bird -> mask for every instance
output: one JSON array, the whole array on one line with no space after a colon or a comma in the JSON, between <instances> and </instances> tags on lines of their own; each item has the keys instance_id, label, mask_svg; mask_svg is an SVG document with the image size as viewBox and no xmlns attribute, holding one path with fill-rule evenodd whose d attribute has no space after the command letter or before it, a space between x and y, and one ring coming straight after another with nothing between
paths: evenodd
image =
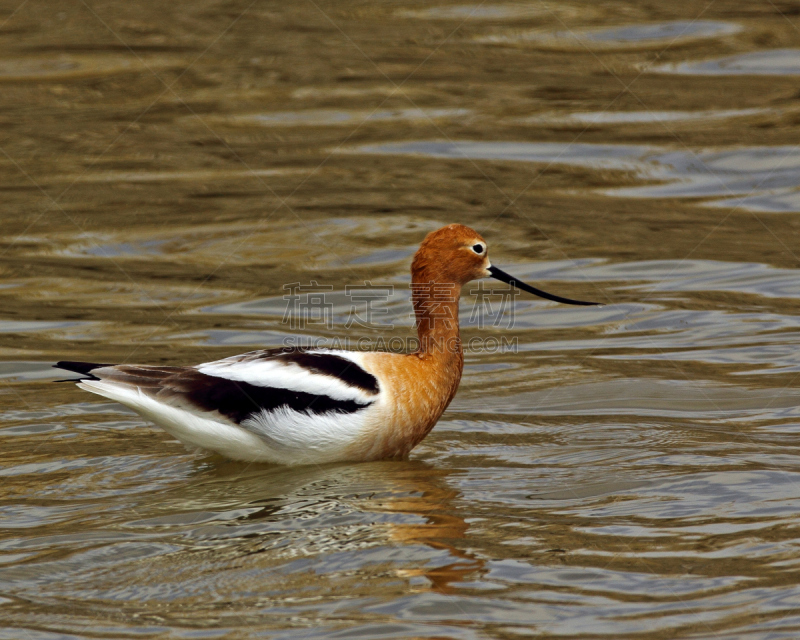
<instances>
[{"instance_id":1,"label":"bird","mask_svg":"<svg viewBox=\"0 0 800 640\"><path fill-rule=\"evenodd\" d=\"M460 224L451 224L427 234L411 261L412 297L419 347L412 353L369 352L297 347L267 348L192 366L117 364L61 361L53 366L83 375L75 380L78 387L123 404L153 422L189 448L236 460L297 466L302 465L404 458L426 437L452 401L461 380L464 362L458 323L458 305L462 287L472 280L491 277L543 298L572 305L595 305L600 304L559 297L526 284L491 264L486 240L476 231Z\"/></svg>"}]
</instances>

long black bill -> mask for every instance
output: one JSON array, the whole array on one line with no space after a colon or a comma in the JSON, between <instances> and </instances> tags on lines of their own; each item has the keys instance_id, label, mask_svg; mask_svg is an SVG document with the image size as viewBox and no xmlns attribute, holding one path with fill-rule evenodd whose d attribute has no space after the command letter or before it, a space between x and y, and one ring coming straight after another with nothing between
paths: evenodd
<instances>
[{"instance_id":1,"label":"long black bill","mask_svg":"<svg viewBox=\"0 0 800 640\"><path fill-rule=\"evenodd\" d=\"M515 287L521 290L531 293L540 297L561 303L576 305L601 305L602 303L574 300L551 294L524 283L507 273L491 265L488 270L492 277Z\"/></svg>"}]
</instances>

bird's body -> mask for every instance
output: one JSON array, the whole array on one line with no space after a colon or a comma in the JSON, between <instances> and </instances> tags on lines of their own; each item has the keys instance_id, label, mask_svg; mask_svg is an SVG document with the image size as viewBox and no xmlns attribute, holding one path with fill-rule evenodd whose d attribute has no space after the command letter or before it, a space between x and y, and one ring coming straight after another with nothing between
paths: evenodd
<instances>
[{"instance_id":1,"label":"bird's body","mask_svg":"<svg viewBox=\"0 0 800 640\"><path fill-rule=\"evenodd\" d=\"M97 365L63 362L59 366L92 376L79 382L78 386L128 406L160 426L188 447L211 451L233 459L294 465L322 463L340 460L367 460L403 457L426 436L454 396L461 373L461 362L437 363L423 356L376 352L363 353L320 349L287 348L257 351L191 367L172 367L137 365Z\"/></svg>"},{"instance_id":2,"label":"bird's body","mask_svg":"<svg viewBox=\"0 0 800 640\"><path fill-rule=\"evenodd\" d=\"M461 286L470 280L489 275L514 283L510 276L489 265L485 241L474 231L461 225L451 225L428 235L412 263L412 289L420 346L416 352L407 354L292 348L262 350L194 366L183 367L60 362L55 366L87 376L77 382L80 387L128 406L190 447L214 452L233 459L295 465L405 457L429 433L456 394L463 368L463 356L458 325L458 304ZM525 285L517 285L540 295L544 293ZM573 302L543 294L559 301Z\"/></svg>"}]
</instances>

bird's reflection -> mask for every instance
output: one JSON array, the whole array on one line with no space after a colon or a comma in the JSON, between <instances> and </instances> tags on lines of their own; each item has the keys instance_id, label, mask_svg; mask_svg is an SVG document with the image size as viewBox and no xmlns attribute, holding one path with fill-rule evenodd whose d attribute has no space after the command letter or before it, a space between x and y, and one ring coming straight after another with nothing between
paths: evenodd
<instances>
[{"instance_id":1,"label":"bird's reflection","mask_svg":"<svg viewBox=\"0 0 800 640\"><path fill-rule=\"evenodd\" d=\"M433 590L444 593L453 592L452 584L466 581L477 575L483 567L484 562L470 553L462 549L469 525L457 513L455 504L460 492L447 485L446 477L453 472L436 468L422 462L415 461L403 463L404 467L397 469L390 476L395 484L397 495L381 503L380 507L389 512L419 515L423 519L423 523L396 524L391 527L390 540L400 544L423 544L433 548L445 551L454 558L454 562L435 568L404 569L402 574L409 577L422 576L429 581Z\"/></svg>"},{"instance_id":2,"label":"bird's reflection","mask_svg":"<svg viewBox=\"0 0 800 640\"><path fill-rule=\"evenodd\" d=\"M274 541L276 524L291 521L301 529L314 530L313 550L297 549L298 555L312 555L377 544L404 546L422 545L445 553L453 561L444 565L411 567L406 563L394 572L401 578L425 578L431 590L451 594L456 584L477 579L485 562L464 549L468 525L458 511L459 492L448 484L447 479L454 471L440 469L422 461L386 461L348 465L288 468L243 465L220 460L198 463L191 486L184 486L180 496L168 508L174 512L188 509L187 519L199 511L242 511L242 515L226 521L226 526L247 526L248 547L239 549L240 555L268 553L274 548L260 543L252 528L260 523L270 530L269 540ZM319 525L326 514L339 511L350 513L359 524L351 525L346 536L342 536L341 527Z\"/></svg>"}]
</instances>

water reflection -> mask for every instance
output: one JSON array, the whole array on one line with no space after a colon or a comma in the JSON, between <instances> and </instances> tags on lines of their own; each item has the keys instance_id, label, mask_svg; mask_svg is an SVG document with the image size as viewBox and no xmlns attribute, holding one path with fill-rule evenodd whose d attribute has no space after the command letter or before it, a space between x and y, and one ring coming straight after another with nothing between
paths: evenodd
<instances>
[{"instance_id":1,"label":"water reflection","mask_svg":"<svg viewBox=\"0 0 800 640\"><path fill-rule=\"evenodd\" d=\"M454 585L478 577L485 562L463 548L468 525L455 509L459 494L447 485L448 473L422 463L386 463L293 470L256 468L222 462L209 468L208 463L193 472L184 465L171 469L190 484L162 491L159 498L131 513L113 512L89 525L78 546L66 558L40 558L35 571L20 567L0 567L7 593L24 598L40 589L43 569L49 576L51 593L79 591L94 602L95 612L77 610L76 615L111 616L122 591L154 604L190 598L197 589L216 600L249 585L257 590L274 589L286 607L293 607L290 592L298 587L315 600L327 590L328 581L355 569L348 580L353 591L374 602L384 599L396 588L397 581L414 585L415 592L451 593ZM69 509L49 509L46 515L28 507L27 515L6 513L8 525L20 527L53 524L68 517ZM29 558L44 553L57 541L41 528L38 535L19 545L5 545L3 551L23 551ZM65 469L30 468L6 475L24 487L26 474L57 473ZM145 478L160 474L150 460L127 467ZM189 577L199 554L206 557L210 565L199 574ZM214 573L223 565L237 577L233 582ZM93 464L71 467L72 474L91 473ZM411 562L394 560L405 547L414 558ZM307 582L304 568L313 566L317 581ZM236 609L252 605L251 598L237 599ZM175 619L181 615L177 609L164 614ZM97 499L101 496L94 492L83 497ZM394 565L386 575L387 561ZM173 568L166 572L165 561Z\"/></svg>"},{"instance_id":2,"label":"water reflection","mask_svg":"<svg viewBox=\"0 0 800 640\"><path fill-rule=\"evenodd\" d=\"M699 62L690 62L674 63L653 68L654 71L691 75L788 75L800 75L800 49L778 49L776 50L760 51Z\"/></svg>"},{"instance_id":3,"label":"water reflection","mask_svg":"<svg viewBox=\"0 0 800 640\"><path fill-rule=\"evenodd\" d=\"M496 4L483 3L480 4L443 6L412 10L406 9L397 11L396 14L403 17L440 20L505 20L546 16L555 13L559 15L575 13L575 8L566 6L564 2L552 7L544 5Z\"/></svg>"},{"instance_id":4,"label":"water reflection","mask_svg":"<svg viewBox=\"0 0 800 640\"><path fill-rule=\"evenodd\" d=\"M583 50L599 50L638 49L656 46L672 45L681 42L732 35L741 31L742 27L734 23L704 20L692 20L621 26L606 28L581 28L562 31L533 31L510 34L497 34L480 38L481 42L503 44L524 44L548 48Z\"/></svg>"},{"instance_id":5,"label":"water reflection","mask_svg":"<svg viewBox=\"0 0 800 640\"><path fill-rule=\"evenodd\" d=\"M407 121L449 118L463 118L470 115L472 111L465 109L428 109L412 108L411 109L364 111L366 112L352 112L327 110L284 112L239 116L233 122L257 124L263 126L279 126L283 127L348 125L355 123L366 123L386 121Z\"/></svg>"},{"instance_id":6,"label":"water reflection","mask_svg":"<svg viewBox=\"0 0 800 640\"><path fill-rule=\"evenodd\" d=\"M740 109L736 110L702 111L629 111L579 112L563 114L547 114L518 119L520 122L547 125L572 125L576 124L591 125L611 125L688 122L714 120L743 117L766 114L770 110L758 109Z\"/></svg>"},{"instance_id":7,"label":"water reflection","mask_svg":"<svg viewBox=\"0 0 800 640\"><path fill-rule=\"evenodd\" d=\"M255 168L248 169L226 170L160 171L111 171L58 175L50 176L48 181L56 183L134 183L185 181L197 183L208 181L235 180L257 180L261 178L297 174L296 170L284 168L261 169Z\"/></svg>"},{"instance_id":8,"label":"water reflection","mask_svg":"<svg viewBox=\"0 0 800 640\"><path fill-rule=\"evenodd\" d=\"M66 54L46 58L37 56L23 57L8 57L0 62L0 81L14 82L27 81L34 82L67 80L125 73L136 71L142 72L148 69L162 69L181 64L178 60L171 60L167 57L137 56L133 54L122 56L106 53L98 56L85 56Z\"/></svg>"},{"instance_id":9,"label":"water reflection","mask_svg":"<svg viewBox=\"0 0 800 640\"><path fill-rule=\"evenodd\" d=\"M419 141L359 147L356 152L366 154L410 154L430 157L531 162L549 165L567 165L600 169L633 172L640 180L657 181L656 185L626 187L602 190L605 194L617 197L650 198L694 198L729 197L709 204L717 206L749 208L779 212L800 211L800 176L796 169L800 162L800 150L795 146L755 147L721 151L701 150L670 150L663 148L628 145L573 143L459 142ZM743 198L730 198L743 194Z\"/></svg>"}]
</instances>

